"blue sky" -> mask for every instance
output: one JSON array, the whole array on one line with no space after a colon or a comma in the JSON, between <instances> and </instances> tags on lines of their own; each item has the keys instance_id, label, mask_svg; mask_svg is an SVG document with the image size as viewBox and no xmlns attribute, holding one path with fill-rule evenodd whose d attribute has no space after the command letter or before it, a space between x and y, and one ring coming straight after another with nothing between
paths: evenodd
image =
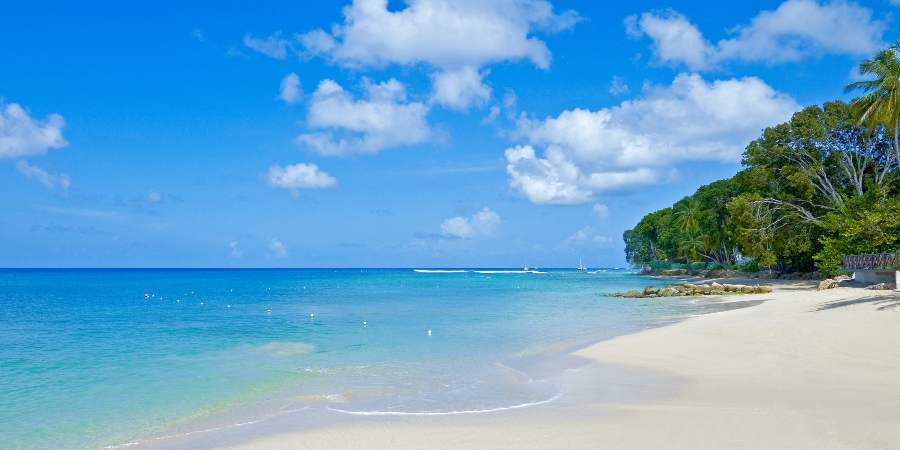
<instances>
[{"instance_id":1,"label":"blue sky","mask_svg":"<svg viewBox=\"0 0 900 450\"><path fill-rule=\"evenodd\" d=\"M621 235L646 213L667 206L706 183L731 176L740 168L740 151L766 127L782 122L802 106L849 97L842 92L859 61L898 38L892 3L797 0L710 5L706 2L592 2L525 0L417 0L401 1L346 0L311 2L223 2L202 6L173 2L73 4L69 2L10 2L0 19L0 230L0 267L517 267L526 256L530 266L572 267L582 258L589 267L625 266Z\"/></svg>"}]
</instances>

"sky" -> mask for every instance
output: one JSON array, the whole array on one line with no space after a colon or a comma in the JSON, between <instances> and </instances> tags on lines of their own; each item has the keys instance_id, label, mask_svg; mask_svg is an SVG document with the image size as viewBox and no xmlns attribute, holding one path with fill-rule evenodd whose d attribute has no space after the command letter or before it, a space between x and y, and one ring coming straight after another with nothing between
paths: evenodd
<instances>
[{"instance_id":1,"label":"sky","mask_svg":"<svg viewBox=\"0 0 900 450\"><path fill-rule=\"evenodd\" d=\"M857 64L898 39L893 1L860 2L799 0L747 2L647 1L619 2L523 0L326 0L314 2L90 2L4 1L0 30L0 267L522 267L576 267L580 258L587 267L626 267L621 236L646 214L674 203L703 185L736 174L745 145L805 106L851 97L842 87L858 79Z\"/></svg>"}]
</instances>

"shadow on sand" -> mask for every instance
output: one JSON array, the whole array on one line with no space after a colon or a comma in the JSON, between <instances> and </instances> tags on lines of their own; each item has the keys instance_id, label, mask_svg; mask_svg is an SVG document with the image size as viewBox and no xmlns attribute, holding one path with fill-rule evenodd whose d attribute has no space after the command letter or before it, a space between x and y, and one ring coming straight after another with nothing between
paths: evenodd
<instances>
[{"instance_id":1,"label":"shadow on sand","mask_svg":"<svg viewBox=\"0 0 900 450\"><path fill-rule=\"evenodd\" d=\"M839 300L826 303L817 308L816 311L820 311L838 308L867 303L877 305L879 310L888 310L896 307L900 307L900 294L892 292L881 295L874 294L864 297L845 300Z\"/></svg>"}]
</instances>

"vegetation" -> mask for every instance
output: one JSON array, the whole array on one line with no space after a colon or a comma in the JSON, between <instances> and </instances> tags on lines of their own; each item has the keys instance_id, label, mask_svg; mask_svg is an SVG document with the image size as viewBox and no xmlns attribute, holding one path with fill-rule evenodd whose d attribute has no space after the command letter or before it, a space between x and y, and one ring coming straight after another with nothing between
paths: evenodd
<instances>
[{"instance_id":1,"label":"vegetation","mask_svg":"<svg viewBox=\"0 0 900 450\"><path fill-rule=\"evenodd\" d=\"M897 251L900 247L900 164L900 44L896 44L860 64L860 72L872 79L848 84L847 91L862 90L864 95L849 104L838 101L808 107L797 113L787 122L764 130L761 136L746 147L742 162L744 169L733 177L704 186L670 207L648 214L632 229L624 233L626 258L635 267L668 268L674 263L698 268L702 263L742 269L766 268L782 273L815 270L816 264L824 276L838 272L843 254Z\"/></svg>"}]
</instances>

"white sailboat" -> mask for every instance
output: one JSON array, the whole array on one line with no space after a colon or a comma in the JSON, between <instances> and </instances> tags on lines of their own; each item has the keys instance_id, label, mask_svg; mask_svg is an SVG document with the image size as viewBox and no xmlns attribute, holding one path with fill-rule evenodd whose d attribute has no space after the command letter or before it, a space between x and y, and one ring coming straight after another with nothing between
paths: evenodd
<instances>
[{"instance_id":1,"label":"white sailboat","mask_svg":"<svg viewBox=\"0 0 900 450\"><path fill-rule=\"evenodd\" d=\"M579 265L577 269L579 271L586 271L587 269L583 264L581 259L579 259Z\"/></svg>"}]
</instances>

